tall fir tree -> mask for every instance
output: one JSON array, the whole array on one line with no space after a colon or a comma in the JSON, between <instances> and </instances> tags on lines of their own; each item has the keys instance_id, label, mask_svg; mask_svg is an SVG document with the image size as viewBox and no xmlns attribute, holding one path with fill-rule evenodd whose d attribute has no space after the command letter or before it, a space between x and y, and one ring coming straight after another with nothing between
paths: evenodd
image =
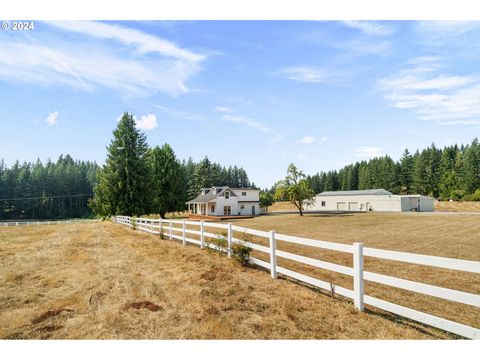
<instances>
[{"instance_id":1,"label":"tall fir tree","mask_svg":"<svg viewBox=\"0 0 480 360\"><path fill-rule=\"evenodd\" d=\"M413 158L408 149L405 149L399 162L399 168L398 177L400 189L399 189L401 194L410 194L412 190L413 182L413 176L412 172L413 172L414 163Z\"/></svg>"},{"instance_id":2,"label":"tall fir tree","mask_svg":"<svg viewBox=\"0 0 480 360\"><path fill-rule=\"evenodd\" d=\"M185 176L184 172L174 153L173 149L168 144L164 144L161 148L157 146L149 151L147 158L151 173L151 188L150 193L152 200L152 210L163 218L167 212L179 211L185 208L186 197L184 192L185 188L184 182Z\"/></svg>"},{"instance_id":3,"label":"tall fir tree","mask_svg":"<svg viewBox=\"0 0 480 360\"><path fill-rule=\"evenodd\" d=\"M148 147L145 135L138 130L132 114L124 112L113 134L113 139L107 148L108 152L106 163L98 175L98 183L94 189L95 197L92 203L93 209L98 215L107 216L120 214L129 216L146 214L150 209L150 174L146 159Z\"/></svg>"}]
</instances>

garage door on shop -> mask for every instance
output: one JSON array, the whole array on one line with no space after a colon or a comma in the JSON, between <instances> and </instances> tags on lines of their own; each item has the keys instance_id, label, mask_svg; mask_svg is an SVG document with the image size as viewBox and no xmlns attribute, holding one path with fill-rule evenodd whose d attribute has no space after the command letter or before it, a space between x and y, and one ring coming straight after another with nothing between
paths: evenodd
<instances>
[{"instance_id":1,"label":"garage door on shop","mask_svg":"<svg viewBox=\"0 0 480 360\"><path fill-rule=\"evenodd\" d=\"M347 203L345 202L337 202L337 210L342 211L347 211Z\"/></svg>"},{"instance_id":2,"label":"garage door on shop","mask_svg":"<svg viewBox=\"0 0 480 360\"><path fill-rule=\"evenodd\" d=\"M359 211L359 206L358 202L349 202L349 211Z\"/></svg>"}]
</instances>

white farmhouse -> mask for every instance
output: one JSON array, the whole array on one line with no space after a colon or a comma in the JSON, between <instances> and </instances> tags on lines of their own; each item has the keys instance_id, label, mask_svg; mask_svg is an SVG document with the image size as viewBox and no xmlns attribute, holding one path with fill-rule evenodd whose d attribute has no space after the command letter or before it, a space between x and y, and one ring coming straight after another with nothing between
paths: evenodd
<instances>
[{"instance_id":1,"label":"white farmhouse","mask_svg":"<svg viewBox=\"0 0 480 360\"><path fill-rule=\"evenodd\" d=\"M260 210L259 203L259 196L260 190L248 188L231 188L226 185L221 187L203 188L201 194L194 199L187 202L188 210L191 215L204 216L252 216L259 215Z\"/></svg>"},{"instance_id":2,"label":"white farmhouse","mask_svg":"<svg viewBox=\"0 0 480 360\"><path fill-rule=\"evenodd\" d=\"M316 195L314 204L305 208L305 211L344 211L357 212L380 211L399 211L397 212L419 211L424 212L429 211L433 211L434 207L434 199L423 195L395 195L390 192L383 189L374 189L370 190L338 191L327 191Z\"/></svg>"}]
</instances>

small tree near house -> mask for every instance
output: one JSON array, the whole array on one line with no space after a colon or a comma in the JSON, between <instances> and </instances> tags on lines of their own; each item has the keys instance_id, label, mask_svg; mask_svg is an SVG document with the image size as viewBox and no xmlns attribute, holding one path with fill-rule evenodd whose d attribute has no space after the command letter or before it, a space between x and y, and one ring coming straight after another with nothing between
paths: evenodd
<instances>
[{"instance_id":1,"label":"small tree near house","mask_svg":"<svg viewBox=\"0 0 480 360\"><path fill-rule=\"evenodd\" d=\"M303 215L304 206L313 204L315 193L310 187L305 178L305 174L297 168L294 164L290 164L287 170L287 175L285 179L278 182L275 195L275 199L284 199L294 204L299 211L301 217Z\"/></svg>"},{"instance_id":2,"label":"small tree near house","mask_svg":"<svg viewBox=\"0 0 480 360\"><path fill-rule=\"evenodd\" d=\"M261 192L259 198L260 204L259 204L261 208L265 208L267 213L268 213L268 207L273 205L273 204L275 201L273 194L269 192Z\"/></svg>"}]
</instances>

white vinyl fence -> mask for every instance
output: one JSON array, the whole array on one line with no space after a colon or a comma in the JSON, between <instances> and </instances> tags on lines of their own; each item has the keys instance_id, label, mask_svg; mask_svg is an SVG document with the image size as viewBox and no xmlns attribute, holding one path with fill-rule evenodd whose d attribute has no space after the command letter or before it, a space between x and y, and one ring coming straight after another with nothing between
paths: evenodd
<instances>
[{"instance_id":1,"label":"white vinyl fence","mask_svg":"<svg viewBox=\"0 0 480 360\"><path fill-rule=\"evenodd\" d=\"M69 220L26 220L4 221L0 221L0 227L17 226L26 226L33 225L37 226L44 225L67 224L79 223L92 222L97 222L102 221L99 219L73 219Z\"/></svg>"},{"instance_id":2,"label":"white vinyl fence","mask_svg":"<svg viewBox=\"0 0 480 360\"><path fill-rule=\"evenodd\" d=\"M276 278L278 273L331 292L331 284L326 282L277 265L277 257L291 260L318 268L332 271L353 277L353 290L338 286L334 287L335 293L354 300L355 307L363 311L366 304L470 339L480 339L480 329L455 322L402 306L370 296L364 293L364 280L370 281L480 308L480 295L450 289L403 279L366 271L362 268L364 256L415 264L480 274L480 262L392 251L363 247L363 243L355 243L351 245L278 234L274 231L266 232L228 224L198 221L134 218L126 216L114 216L113 222L154 234L163 234L166 238L181 240L183 245L190 243L198 245L202 248L209 247L218 250L216 246L208 242L205 238L218 238L219 234L208 232L208 228L214 228L226 230L226 236L228 244L226 251L230 257L232 243L241 243L255 250L268 254L270 259L269 263L250 256L250 262L269 270L272 278ZM353 268L279 250L276 245L277 240L285 242L352 254L353 258ZM242 233L265 238L269 240L269 246L264 246L235 238L236 233ZM188 234L198 235L201 240L189 239ZM187 229L186 225L198 227L198 230Z\"/></svg>"}]
</instances>

